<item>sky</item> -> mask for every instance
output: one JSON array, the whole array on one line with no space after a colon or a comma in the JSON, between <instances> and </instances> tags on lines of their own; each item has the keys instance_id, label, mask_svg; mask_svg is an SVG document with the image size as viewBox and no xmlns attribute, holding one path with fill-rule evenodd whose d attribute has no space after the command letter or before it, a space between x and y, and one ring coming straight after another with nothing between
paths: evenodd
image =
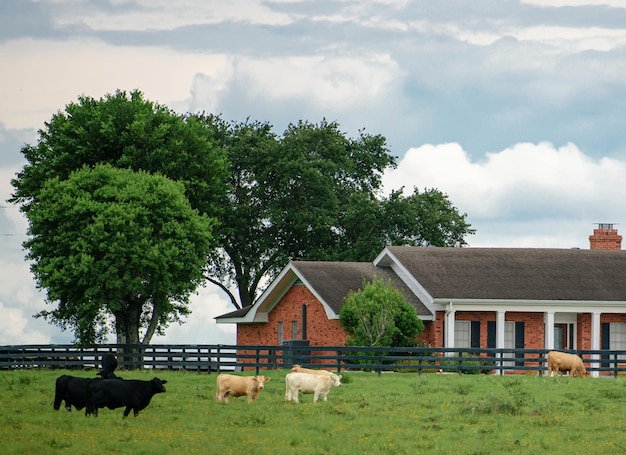
<instances>
[{"instance_id":1,"label":"sky","mask_svg":"<svg viewBox=\"0 0 626 455\"><path fill-rule=\"evenodd\" d=\"M357 137L359 130L383 135L399 167L384 174L385 191L438 188L477 231L466 239L470 247L590 248L588 239L597 223L614 223L622 235L626 229L626 122L626 1L622 0L266 0L0 0L0 345L70 343L73 335L32 315L52 305L45 303L45 294L37 289L22 248L28 224L16 207L6 203L13 191L10 181L25 164L20 148L37 142L37 133L52 116L83 95L99 98L116 90L141 90L145 97L181 113L206 111L237 122L248 118L271 122L277 135L297 121L336 121L347 136ZM184 325L175 325L152 343L235 344L235 325L215 324L214 317L234 309L220 290L208 285L192 297L191 314Z\"/></svg>"}]
</instances>

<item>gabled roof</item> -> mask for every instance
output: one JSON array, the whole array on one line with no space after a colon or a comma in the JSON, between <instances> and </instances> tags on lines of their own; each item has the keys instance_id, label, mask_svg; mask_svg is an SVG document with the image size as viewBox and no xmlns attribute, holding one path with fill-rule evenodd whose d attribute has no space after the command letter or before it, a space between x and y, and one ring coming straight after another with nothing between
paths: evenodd
<instances>
[{"instance_id":1,"label":"gabled roof","mask_svg":"<svg viewBox=\"0 0 626 455\"><path fill-rule=\"evenodd\" d=\"M300 281L315 295L325 308L329 319L337 319L345 298L351 290L356 291L362 288L363 281L372 281L375 275L378 279L391 280L393 286L402 293L406 301L416 309L417 314L427 319L433 316L427 308L395 273L387 267L377 267L372 263L362 262L291 261L270 285L253 306L240 309L214 318L220 323L245 323L266 322L268 314L289 289Z\"/></svg>"},{"instance_id":2,"label":"gabled roof","mask_svg":"<svg viewBox=\"0 0 626 455\"><path fill-rule=\"evenodd\" d=\"M626 301L626 251L618 250L547 249L531 248L443 248L387 247L377 259L377 266L388 266L400 263L416 281L435 299L480 299L537 300Z\"/></svg>"},{"instance_id":3,"label":"gabled roof","mask_svg":"<svg viewBox=\"0 0 626 455\"><path fill-rule=\"evenodd\" d=\"M389 267L376 267L373 263L359 262L345 262L304 261L291 263L299 272L302 278L334 312L338 314L349 291L357 291L362 289L364 280L370 282L375 278L382 279L386 282L390 280L394 288L401 292L405 300L415 308L418 315L425 316L431 316L430 312L401 279Z\"/></svg>"}]
</instances>

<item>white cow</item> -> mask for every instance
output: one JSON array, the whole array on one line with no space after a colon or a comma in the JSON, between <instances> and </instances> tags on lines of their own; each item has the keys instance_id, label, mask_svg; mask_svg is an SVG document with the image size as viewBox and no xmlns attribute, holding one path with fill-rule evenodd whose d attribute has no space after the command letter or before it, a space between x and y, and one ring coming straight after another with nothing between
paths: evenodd
<instances>
[{"instance_id":1,"label":"white cow","mask_svg":"<svg viewBox=\"0 0 626 455\"><path fill-rule=\"evenodd\" d=\"M326 375L336 376L336 374L330 371L322 369L312 369L301 367L300 365L296 364L294 365L293 365L290 371L293 372L307 373L311 374Z\"/></svg>"},{"instance_id":2,"label":"white cow","mask_svg":"<svg viewBox=\"0 0 626 455\"><path fill-rule=\"evenodd\" d=\"M235 399L241 396L247 396L248 403L250 403L259 395L260 391L264 388L264 384L270 380L270 378L265 376L239 376L227 374L219 374L217 378L217 384L216 401L228 403L228 397L231 396Z\"/></svg>"},{"instance_id":3,"label":"white cow","mask_svg":"<svg viewBox=\"0 0 626 455\"><path fill-rule=\"evenodd\" d=\"M321 397L323 401L327 401L327 397L329 392L332 387L341 387L341 375L324 375L295 372L291 372L285 377L286 389L285 400L299 403L298 397L299 393L308 394L314 393L314 404Z\"/></svg>"}]
</instances>

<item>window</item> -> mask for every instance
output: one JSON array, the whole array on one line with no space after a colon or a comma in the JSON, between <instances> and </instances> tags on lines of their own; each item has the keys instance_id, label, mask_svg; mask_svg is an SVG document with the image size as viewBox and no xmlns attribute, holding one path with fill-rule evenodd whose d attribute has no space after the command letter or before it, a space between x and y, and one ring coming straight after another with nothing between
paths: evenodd
<instances>
[{"instance_id":1,"label":"window","mask_svg":"<svg viewBox=\"0 0 626 455\"><path fill-rule=\"evenodd\" d=\"M609 334L609 349L614 350L626 350L626 323L610 323Z\"/></svg>"},{"instance_id":2,"label":"window","mask_svg":"<svg viewBox=\"0 0 626 455\"><path fill-rule=\"evenodd\" d=\"M298 322L296 321L292 321L292 339L294 340L298 339Z\"/></svg>"},{"instance_id":3,"label":"window","mask_svg":"<svg viewBox=\"0 0 626 455\"><path fill-rule=\"evenodd\" d=\"M279 320L277 329L278 333L278 345L282 345L283 343L283 322Z\"/></svg>"},{"instance_id":4,"label":"window","mask_svg":"<svg viewBox=\"0 0 626 455\"><path fill-rule=\"evenodd\" d=\"M464 348L480 348L480 321L464 321L455 321L455 332L454 337L455 347Z\"/></svg>"},{"instance_id":5,"label":"window","mask_svg":"<svg viewBox=\"0 0 626 455\"><path fill-rule=\"evenodd\" d=\"M525 337L524 328L525 326L523 321L513 322L515 321L505 321L504 328L504 349L523 349L525 346ZM496 321L488 321L487 326L487 348L496 348ZM504 357L508 358L523 357L523 353L504 353ZM518 360L518 365L522 365L523 360ZM506 365L511 363L505 363Z\"/></svg>"},{"instance_id":6,"label":"window","mask_svg":"<svg viewBox=\"0 0 626 455\"><path fill-rule=\"evenodd\" d=\"M454 327L455 331L454 338L455 336L454 346L460 348L471 348L471 321L455 321Z\"/></svg>"}]
</instances>

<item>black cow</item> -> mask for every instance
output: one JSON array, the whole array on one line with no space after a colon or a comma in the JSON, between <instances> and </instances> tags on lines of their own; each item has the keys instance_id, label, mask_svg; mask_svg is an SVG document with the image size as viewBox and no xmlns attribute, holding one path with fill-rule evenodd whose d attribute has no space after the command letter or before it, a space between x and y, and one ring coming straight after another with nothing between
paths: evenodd
<instances>
[{"instance_id":1,"label":"black cow","mask_svg":"<svg viewBox=\"0 0 626 455\"><path fill-rule=\"evenodd\" d=\"M54 406L54 410L59 410L62 401L65 401L65 409L70 412L73 405L78 410L80 410L86 406L87 400L87 391L89 383L96 381L103 381L99 378L82 378L66 375L62 375L56 379Z\"/></svg>"},{"instance_id":2,"label":"black cow","mask_svg":"<svg viewBox=\"0 0 626 455\"><path fill-rule=\"evenodd\" d=\"M100 376L104 379L111 379L118 378L114 373L114 372L118 365L116 357L112 354L107 354L102 357L102 370L96 374Z\"/></svg>"},{"instance_id":3,"label":"black cow","mask_svg":"<svg viewBox=\"0 0 626 455\"><path fill-rule=\"evenodd\" d=\"M106 407L110 409L115 409L121 407L126 407L123 416L126 418L132 409L136 418L140 411L146 408L155 394L167 391L163 385L168 382L155 377L151 381L133 380L104 379L88 384L87 396L86 415L98 415L98 409Z\"/></svg>"}]
</instances>

